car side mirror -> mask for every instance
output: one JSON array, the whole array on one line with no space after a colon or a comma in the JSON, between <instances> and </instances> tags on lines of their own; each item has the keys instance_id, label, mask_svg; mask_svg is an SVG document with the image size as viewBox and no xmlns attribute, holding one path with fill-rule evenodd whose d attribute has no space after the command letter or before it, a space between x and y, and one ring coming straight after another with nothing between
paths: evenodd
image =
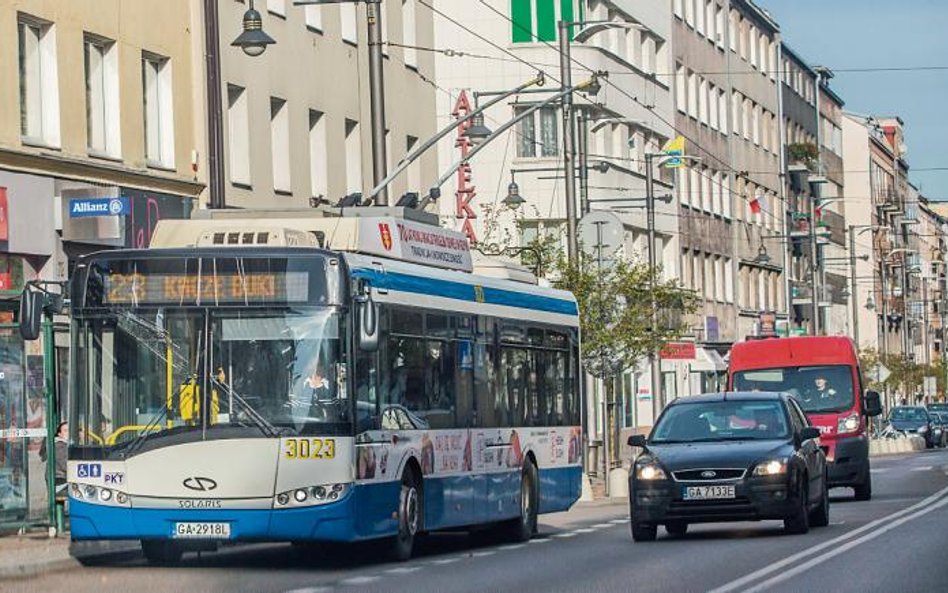
<instances>
[{"instance_id":1,"label":"car side mirror","mask_svg":"<svg viewBox=\"0 0 948 593\"><path fill-rule=\"evenodd\" d=\"M644 449L647 449L647 441L645 435L630 435L627 442L630 447L636 447Z\"/></svg>"},{"instance_id":2,"label":"car side mirror","mask_svg":"<svg viewBox=\"0 0 948 593\"><path fill-rule=\"evenodd\" d=\"M872 417L880 415L882 412L881 398L878 392L871 390L867 390L864 395L863 407L865 415Z\"/></svg>"},{"instance_id":3,"label":"car side mirror","mask_svg":"<svg viewBox=\"0 0 948 593\"><path fill-rule=\"evenodd\" d=\"M802 443L808 440L818 439L821 435L820 430L815 427L810 426L803 428L800 432L800 439Z\"/></svg>"}]
</instances>

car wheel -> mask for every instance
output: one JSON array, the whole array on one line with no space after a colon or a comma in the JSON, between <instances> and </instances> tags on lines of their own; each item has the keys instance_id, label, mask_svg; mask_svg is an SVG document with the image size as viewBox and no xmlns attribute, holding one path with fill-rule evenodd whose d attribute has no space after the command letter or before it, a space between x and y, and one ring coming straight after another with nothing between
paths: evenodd
<instances>
[{"instance_id":1,"label":"car wheel","mask_svg":"<svg viewBox=\"0 0 948 593\"><path fill-rule=\"evenodd\" d=\"M397 515L399 531L391 543L391 556L398 561L405 561L411 558L413 551L415 537L420 530L422 518L422 500L420 487L414 473L410 470L406 469L402 479Z\"/></svg>"},{"instance_id":2,"label":"car wheel","mask_svg":"<svg viewBox=\"0 0 948 593\"><path fill-rule=\"evenodd\" d=\"M867 501L871 499L872 493L871 471L868 466L865 471L862 483L860 485L854 486L854 490L855 500L860 501Z\"/></svg>"},{"instance_id":3,"label":"car wheel","mask_svg":"<svg viewBox=\"0 0 948 593\"><path fill-rule=\"evenodd\" d=\"M826 527L829 523L829 500L827 480L824 474L823 485L823 490L819 505L811 513L809 517L809 521L812 526L819 527Z\"/></svg>"},{"instance_id":4,"label":"car wheel","mask_svg":"<svg viewBox=\"0 0 948 593\"><path fill-rule=\"evenodd\" d=\"M688 527L688 523L681 521L666 523L665 527L666 531L671 535L678 537L683 536L687 533Z\"/></svg>"},{"instance_id":5,"label":"car wheel","mask_svg":"<svg viewBox=\"0 0 948 593\"><path fill-rule=\"evenodd\" d=\"M641 542L654 541L657 537L657 526L643 523L631 522L631 529L632 537L635 542Z\"/></svg>"},{"instance_id":6,"label":"car wheel","mask_svg":"<svg viewBox=\"0 0 948 593\"><path fill-rule=\"evenodd\" d=\"M801 483L797 489L797 493L795 497L793 510L791 515L784 519L784 528L787 534L806 534L809 530L809 514L807 506L807 492L805 482L806 478L801 476Z\"/></svg>"},{"instance_id":7,"label":"car wheel","mask_svg":"<svg viewBox=\"0 0 948 593\"><path fill-rule=\"evenodd\" d=\"M150 564L159 565L167 565L177 563L182 558L183 550L173 542L164 540L142 540L141 545L143 553L146 559Z\"/></svg>"}]
</instances>

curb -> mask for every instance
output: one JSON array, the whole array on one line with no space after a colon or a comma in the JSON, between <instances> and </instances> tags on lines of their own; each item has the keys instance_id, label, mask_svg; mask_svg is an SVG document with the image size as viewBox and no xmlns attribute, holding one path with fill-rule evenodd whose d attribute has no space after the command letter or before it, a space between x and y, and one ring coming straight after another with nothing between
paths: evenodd
<instances>
[{"instance_id":1,"label":"curb","mask_svg":"<svg viewBox=\"0 0 948 593\"><path fill-rule=\"evenodd\" d=\"M0 581L7 580L28 578L40 575L63 571L88 565L133 558L140 555L140 547L137 541L133 544L129 542L71 542L68 547L68 556L55 558L43 561L27 562L5 566L0 565Z\"/></svg>"},{"instance_id":2,"label":"curb","mask_svg":"<svg viewBox=\"0 0 948 593\"><path fill-rule=\"evenodd\" d=\"M67 557L43 562L25 563L9 566L0 566L0 580L22 579L50 573L62 571L81 566L81 564L75 558Z\"/></svg>"}]
</instances>

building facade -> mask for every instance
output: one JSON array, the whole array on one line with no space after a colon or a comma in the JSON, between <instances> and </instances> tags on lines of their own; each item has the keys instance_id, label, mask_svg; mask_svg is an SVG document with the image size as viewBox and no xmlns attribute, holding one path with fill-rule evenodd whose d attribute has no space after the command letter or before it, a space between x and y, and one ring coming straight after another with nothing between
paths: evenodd
<instances>
[{"instance_id":1,"label":"building facade","mask_svg":"<svg viewBox=\"0 0 948 593\"><path fill-rule=\"evenodd\" d=\"M49 416L43 378L53 372L61 400L52 402L59 409L68 395L66 329L60 328L55 341L57 365L45 358L43 340L23 343L14 327L17 299L26 282L40 280L55 283L66 281L78 255L103 248L145 246L159 217L186 217L204 187L197 161L201 148L201 113L195 106L195 86L201 75L193 32L200 28L195 5L188 0L144 4L132 0L78 1L27 0L0 2L0 22L9 34L0 37L0 162L0 373L0 418L5 444L0 459L0 479L6 499L0 502L0 524L45 518L44 468L37 455Z\"/></svg>"},{"instance_id":2,"label":"building facade","mask_svg":"<svg viewBox=\"0 0 948 593\"><path fill-rule=\"evenodd\" d=\"M319 6L294 6L291 0L258 0L255 7L263 14L263 30L276 41L260 57L250 57L230 44L241 30L241 20L248 4L239 0L219 2L220 49L226 207L244 208L304 208L321 204L336 205L346 194L368 193L372 185L372 157L366 5L360 1ZM434 54L418 49L432 46L432 15L415 0L396 0L381 3L387 170L435 133ZM393 203L408 191L422 193L436 177L436 155L433 150L412 164L389 188L389 198Z\"/></svg>"}]
</instances>

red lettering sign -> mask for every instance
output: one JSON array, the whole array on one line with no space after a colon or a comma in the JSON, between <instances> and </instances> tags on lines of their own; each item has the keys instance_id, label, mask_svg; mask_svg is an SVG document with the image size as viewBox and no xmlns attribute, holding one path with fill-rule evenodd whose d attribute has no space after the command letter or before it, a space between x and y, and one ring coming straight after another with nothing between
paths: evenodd
<instances>
[{"instance_id":1,"label":"red lettering sign","mask_svg":"<svg viewBox=\"0 0 948 593\"><path fill-rule=\"evenodd\" d=\"M664 345L660 352L660 358L664 360L694 360L696 357L696 345L692 342L669 342Z\"/></svg>"},{"instance_id":2,"label":"red lettering sign","mask_svg":"<svg viewBox=\"0 0 948 593\"><path fill-rule=\"evenodd\" d=\"M470 164L465 161L457 171L456 208L456 218L461 221L461 229L467 237L471 244L475 244L477 239L472 220L477 218L476 213L470 205L477 195L475 187L472 183L472 170ZM467 120L458 127L455 145L458 149L462 159L466 159L470 151L472 144L464 133L472 124L471 120ZM464 118L473 111L466 91L462 90L454 106L452 113L456 120Z\"/></svg>"}]
</instances>

